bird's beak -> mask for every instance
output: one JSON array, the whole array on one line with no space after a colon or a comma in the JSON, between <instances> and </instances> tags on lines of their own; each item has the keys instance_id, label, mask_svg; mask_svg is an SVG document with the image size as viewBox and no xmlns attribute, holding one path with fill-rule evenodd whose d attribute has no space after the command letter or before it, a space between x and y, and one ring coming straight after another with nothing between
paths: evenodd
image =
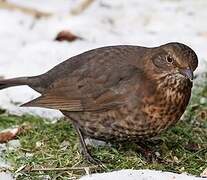
<instances>
[{"instance_id":1,"label":"bird's beak","mask_svg":"<svg viewBox=\"0 0 207 180\"><path fill-rule=\"evenodd\" d=\"M185 69L180 69L179 72L191 81L193 81L193 71L191 69L187 68Z\"/></svg>"}]
</instances>

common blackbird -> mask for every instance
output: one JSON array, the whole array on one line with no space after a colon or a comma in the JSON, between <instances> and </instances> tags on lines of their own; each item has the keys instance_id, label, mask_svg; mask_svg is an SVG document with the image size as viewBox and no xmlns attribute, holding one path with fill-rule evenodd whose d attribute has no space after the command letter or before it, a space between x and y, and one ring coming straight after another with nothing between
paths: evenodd
<instances>
[{"instance_id":1,"label":"common blackbird","mask_svg":"<svg viewBox=\"0 0 207 180\"><path fill-rule=\"evenodd\" d=\"M157 135L161 132L177 122L185 110L190 98L193 78L193 71L197 68L198 62L197 56L191 48L181 43L173 42L157 47L150 48L138 46L124 45L103 47L88 51L79 55L72 57L56 66L47 72L41 75L30 77L23 77L5 80L0 80L0 89L21 85L27 85L42 94L41 96L29 102L22 105L29 107L42 107L56 109L60 110L63 114L71 120L78 134L83 152L86 158L91 161L93 160L85 144L84 137L90 137L96 139L108 141L137 141L143 139L150 138Z\"/></svg>"}]
</instances>

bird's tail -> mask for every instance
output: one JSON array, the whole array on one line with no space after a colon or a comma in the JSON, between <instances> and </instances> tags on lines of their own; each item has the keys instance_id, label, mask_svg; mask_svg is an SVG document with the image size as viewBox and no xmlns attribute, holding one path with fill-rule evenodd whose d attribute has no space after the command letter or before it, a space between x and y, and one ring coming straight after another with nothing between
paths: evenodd
<instances>
[{"instance_id":1,"label":"bird's tail","mask_svg":"<svg viewBox=\"0 0 207 180\"><path fill-rule=\"evenodd\" d=\"M30 82L28 77L20 77L18 78L6 79L0 80L0 90L3 89L14 86L25 85L29 85L29 81Z\"/></svg>"}]
</instances>

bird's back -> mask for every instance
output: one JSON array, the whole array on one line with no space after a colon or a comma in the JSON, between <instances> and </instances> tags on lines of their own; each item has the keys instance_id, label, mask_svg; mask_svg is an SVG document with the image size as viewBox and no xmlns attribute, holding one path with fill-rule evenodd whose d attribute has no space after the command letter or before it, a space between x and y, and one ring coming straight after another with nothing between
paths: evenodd
<instances>
[{"instance_id":1,"label":"bird's back","mask_svg":"<svg viewBox=\"0 0 207 180\"><path fill-rule=\"evenodd\" d=\"M146 52L147 48L138 46L124 45L119 45L115 46L109 46L98 48L91 50L70 58L67 60L59 64L50 70L46 73L42 75L38 76L38 78L43 79L43 84L47 83L48 87L54 82L60 80L58 79L69 78L75 74L82 75L86 78L88 74L92 74L96 75L97 72L100 77L100 75L105 74L110 70L117 71L120 66L122 66L134 63L136 60L136 66L142 69L142 67L143 63L138 61L142 61L143 57Z\"/></svg>"}]
</instances>

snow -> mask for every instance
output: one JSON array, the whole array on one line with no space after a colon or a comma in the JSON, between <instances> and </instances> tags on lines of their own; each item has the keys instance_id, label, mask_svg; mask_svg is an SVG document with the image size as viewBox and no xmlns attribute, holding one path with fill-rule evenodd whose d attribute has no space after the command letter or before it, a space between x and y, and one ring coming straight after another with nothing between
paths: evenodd
<instances>
[{"instance_id":1,"label":"snow","mask_svg":"<svg viewBox=\"0 0 207 180\"><path fill-rule=\"evenodd\" d=\"M1 180L13 180L13 177L11 173L7 172L1 172L0 170L0 179ZM6 169L10 168L11 164L10 166L10 163L7 162L0 156L0 169L1 170L2 169ZM7 149L6 143L2 143L4 144L0 144L0 155Z\"/></svg>"},{"instance_id":2,"label":"snow","mask_svg":"<svg viewBox=\"0 0 207 180\"><path fill-rule=\"evenodd\" d=\"M154 0L150 1L136 0L124 1L126 0L95 0L90 7L80 14L74 17L69 11L79 4L81 0L7 0L10 2L47 12L53 13L52 17L36 19L29 15L24 14L18 11L0 10L0 22L2 22L0 29L0 75L6 78L10 78L20 76L28 76L37 75L45 72L57 64L75 55L90 49L108 45L129 44L147 46L157 46L172 41L178 41L186 44L192 47L198 55L199 59L199 66L195 73L200 73L204 71L206 67L206 56L207 48L206 44L207 36L207 10L206 12L207 1L201 0ZM26 102L40 95L26 86L14 87L0 91L0 107L6 109L15 114L31 113L50 118L60 118L62 115L59 111L36 108L22 108L18 107L21 103ZM56 42L54 39L58 32L65 29L67 29L84 39L78 40L71 43L65 42ZM128 176L135 179L139 175L145 176L146 172L142 174L143 171L134 171L135 175L130 175L131 171L128 170L117 173L110 173L109 175L116 174L119 178ZM157 177L160 172L156 172L152 175L153 171L147 171L153 178ZM177 179L186 175L175 175ZM99 176L95 174L92 179ZM105 173L102 178L106 177ZM87 179L88 177L82 178Z\"/></svg>"},{"instance_id":3,"label":"snow","mask_svg":"<svg viewBox=\"0 0 207 180\"><path fill-rule=\"evenodd\" d=\"M88 175L81 178L80 180L204 180L206 179L192 176L185 174L178 174L169 172L165 172L152 170L119 170L121 171L116 171L108 173L104 173Z\"/></svg>"},{"instance_id":4,"label":"snow","mask_svg":"<svg viewBox=\"0 0 207 180\"><path fill-rule=\"evenodd\" d=\"M14 179L12 175L10 173L2 172L0 174L0 180L13 180Z\"/></svg>"},{"instance_id":5,"label":"snow","mask_svg":"<svg viewBox=\"0 0 207 180\"><path fill-rule=\"evenodd\" d=\"M73 4L77 2L77 0L59 0L43 0L45 1L39 0L32 1L30 0L9 0L9 2L16 4L21 5L25 7L33 8L37 9L41 11L53 13L69 12L69 10L73 5Z\"/></svg>"},{"instance_id":6,"label":"snow","mask_svg":"<svg viewBox=\"0 0 207 180\"><path fill-rule=\"evenodd\" d=\"M96 0L91 6L78 16L69 15L69 10L78 4L79 0L73 1L60 0L61 2L55 0L38 3L41 0L9 0L11 2L25 6L32 7L42 11L55 13L52 17L37 19L33 17L17 11L0 10L0 21L4 23L0 28L0 76L8 78L19 76L27 76L40 74L45 72L57 64L72 56L90 49L102 46L120 44L130 44L148 46L155 46L172 41L179 41L187 44L195 50L199 57L200 63L196 73L201 72L205 70L206 55L207 25L205 21L207 17L207 13L206 9L207 1L199 0L195 1L191 0L172 1L168 0L155 0L151 1L133 0L128 1L120 0ZM17 114L28 112L51 118L57 118L63 116L59 111L36 108L19 108L14 101L19 105L32 99L40 95L24 85L23 87L16 87L4 90L0 92L0 107L7 109L11 112ZM78 40L71 43L54 41L55 36L63 29L68 29L74 33L84 38L84 40Z\"/></svg>"}]
</instances>

